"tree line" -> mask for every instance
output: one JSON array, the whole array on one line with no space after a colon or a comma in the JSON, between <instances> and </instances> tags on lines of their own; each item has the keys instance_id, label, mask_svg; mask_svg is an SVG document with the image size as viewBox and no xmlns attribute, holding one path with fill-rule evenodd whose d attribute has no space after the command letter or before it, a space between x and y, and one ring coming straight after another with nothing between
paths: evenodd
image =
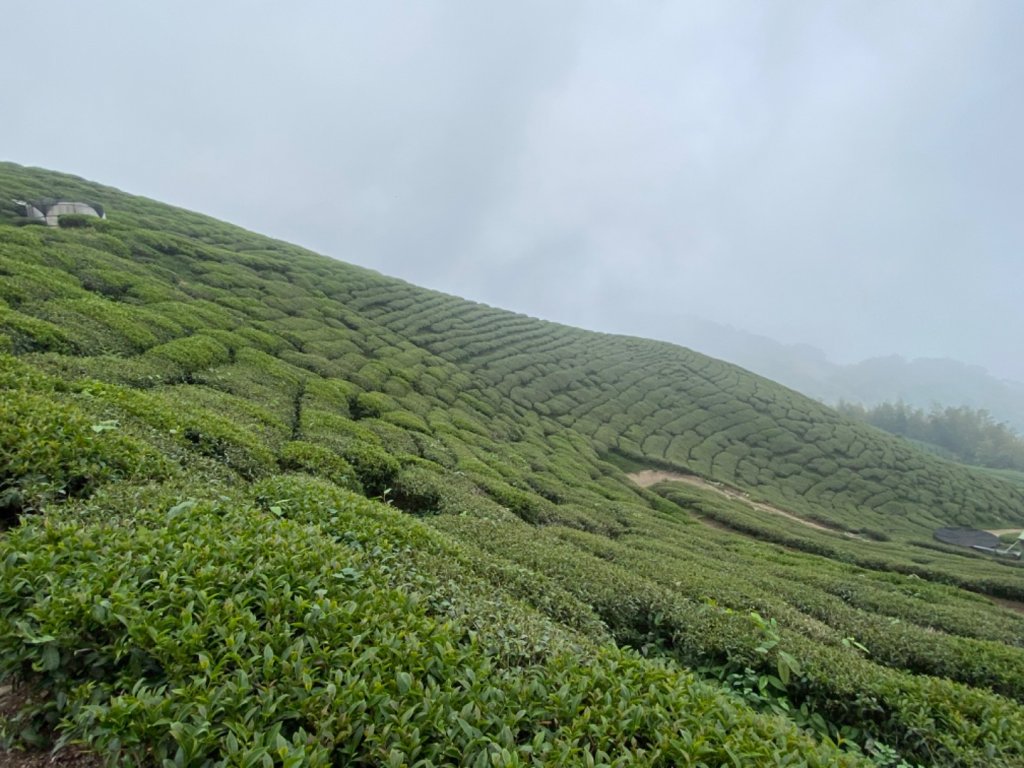
<instances>
[{"instance_id":1,"label":"tree line","mask_svg":"<svg viewBox=\"0 0 1024 768\"><path fill-rule=\"evenodd\" d=\"M928 411L908 405L901 401L894 403L884 402L872 407L841 401L836 408L842 415L862 421L889 432L936 447L951 458L970 464L1000 469L1024 470L1024 440L1005 422L996 421L987 410L963 406L955 407L935 405Z\"/></svg>"}]
</instances>

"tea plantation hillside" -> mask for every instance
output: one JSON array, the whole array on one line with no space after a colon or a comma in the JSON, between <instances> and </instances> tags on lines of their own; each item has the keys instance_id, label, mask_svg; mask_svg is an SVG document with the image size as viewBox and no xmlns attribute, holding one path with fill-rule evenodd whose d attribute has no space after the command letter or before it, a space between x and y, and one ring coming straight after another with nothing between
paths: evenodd
<instances>
[{"instance_id":1,"label":"tea plantation hillside","mask_svg":"<svg viewBox=\"0 0 1024 768\"><path fill-rule=\"evenodd\" d=\"M2 734L9 749L78 744L117 763L149 765L887 765L1012 766L1024 764L1024 575L1019 563L937 543L930 533L949 524L1002 529L1024 526L1024 487L1014 478L952 464L740 369L673 345L581 331L432 292L203 217L65 175L0 163L0 518L0 678L13 688ZM103 204L108 219L71 218L58 228L29 224L12 200L82 199Z\"/></svg>"}]
</instances>

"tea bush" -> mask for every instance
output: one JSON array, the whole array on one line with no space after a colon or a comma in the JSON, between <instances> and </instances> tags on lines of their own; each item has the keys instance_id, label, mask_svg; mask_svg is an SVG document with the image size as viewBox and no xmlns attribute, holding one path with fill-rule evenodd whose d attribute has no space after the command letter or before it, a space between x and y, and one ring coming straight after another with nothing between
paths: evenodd
<instances>
[{"instance_id":1,"label":"tea bush","mask_svg":"<svg viewBox=\"0 0 1024 768\"><path fill-rule=\"evenodd\" d=\"M359 491L361 488L351 465L336 454L318 444L301 441L290 441L281 448L280 461L282 469L306 471L315 476L322 477L341 487Z\"/></svg>"},{"instance_id":2,"label":"tea bush","mask_svg":"<svg viewBox=\"0 0 1024 768\"><path fill-rule=\"evenodd\" d=\"M48 503L89 495L103 482L135 475L159 477L167 473L166 463L143 443L120 433L117 421L93 422L73 404L60 401L50 394L36 394L19 389L0 389L0 518L7 522L25 512L37 511Z\"/></svg>"},{"instance_id":3,"label":"tea bush","mask_svg":"<svg viewBox=\"0 0 1024 768\"><path fill-rule=\"evenodd\" d=\"M58 726L66 739L80 739L117 761L199 764L216 761L279 761L286 765L443 763L516 765L598 761L612 765L676 765L683 761L755 760L760 764L782 764L780 755L799 752L808 765L856 764L827 747L816 745L783 721L761 718L675 669L607 648L586 661L561 656L528 668L501 668L457 623L438 621L425 612L427 582L412 591L387 587L394 569L415 576L369 526L337 541L309 527L260 512L205 502L184 502L168 510L141 512L119 525L52 519L45 526L21 528L3 542L2 616L18 611L19 620L0 619L0 671L18 676L34 695L13 725L27 741L40 738L44 728Z\"/></svg>"}]
</instances>

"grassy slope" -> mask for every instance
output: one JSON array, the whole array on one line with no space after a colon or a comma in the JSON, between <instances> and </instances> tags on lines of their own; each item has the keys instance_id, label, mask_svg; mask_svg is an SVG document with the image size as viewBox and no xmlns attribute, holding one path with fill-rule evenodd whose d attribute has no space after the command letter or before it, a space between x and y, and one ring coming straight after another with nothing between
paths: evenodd
<instances>
[{"instance_id":1,"label":"grassy slope","mask_svg":"<svg viewBox=\"0 0 1024 768\"><path fill-rule=\"evenodd\" d=\"M955 765L1015 765L1024 759L1024 620L983 597L1024 598L1022 569L935 545L929 531L945 524L1008 526L1024 523L1024 491L1016 482L940 460L740 369L672 345L578 331L434 293L191 214L58 174L0 164L0 198L77 197L103 202L111 219L84 231L19 227L0 205L0 339L4 409L0 503L8 513L48 510L4 540L2 670L50 692L16 727L24 732L56 722L97 746L214 756L277 726L293 755L378 762L450 759L539 762L633 759L659 764L742 755L759 764L813 751L808 741L766 713L783 712L810 732L870 748L877 738L917 761ZM700 474L838 530L824 533L688 485L636 489L619 467L649 465ZM396 622L369 641L351 621L308 628L310 606L319 599L326 613L362 599ZM360 678L332 681L327 671L352 661L318 656L324 646L377 647ZM286 590L278 610L225 618L225 598L209 591L226 579L241 584L226 602L245 606ZM154 572L185 582L167 596L95 583L96 567L126 584L149 584ZM196 714L196 679L228 701L215 716ZM202 584L183 578L197 563L219 563L226 573ZM340 724L338 713L374 692L385 698ZM690 678L677 662L734 691L728 699ZM442 638L422 659L401 643ZM240 641L217 629L237 620L249 629ZM78 663L88 633L98 659ZM485 691L469 681L484 672L498 682ZM415 519L353 493L385 498ZM70 537L94 543L86 551L61 546ZM155 549L169 553L157 566L142 555ZM253 552L252 536L279 544ZM174 553L198 540L190 561ZM280 706L266 690L288 689Z\"/></svg>"}]
</instances>

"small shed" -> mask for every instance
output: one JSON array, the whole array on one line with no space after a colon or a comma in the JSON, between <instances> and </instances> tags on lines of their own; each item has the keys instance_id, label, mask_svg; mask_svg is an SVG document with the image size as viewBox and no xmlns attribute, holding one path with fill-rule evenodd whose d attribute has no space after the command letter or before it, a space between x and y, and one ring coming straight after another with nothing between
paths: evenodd
<instances>
[{"instance_id":1,"label":"small shed","mask_svg":"<svg viewBox=\"0 0 1024 768\"><path fill-rule=\"evenodd\" d=\"M91 216L105 219L105 213L102 205L94 203L53 199L43 199L23 203L26 218L42 220L49 226L58 226L60 217L68 214Z\"/></svg>"}]
</instances>

